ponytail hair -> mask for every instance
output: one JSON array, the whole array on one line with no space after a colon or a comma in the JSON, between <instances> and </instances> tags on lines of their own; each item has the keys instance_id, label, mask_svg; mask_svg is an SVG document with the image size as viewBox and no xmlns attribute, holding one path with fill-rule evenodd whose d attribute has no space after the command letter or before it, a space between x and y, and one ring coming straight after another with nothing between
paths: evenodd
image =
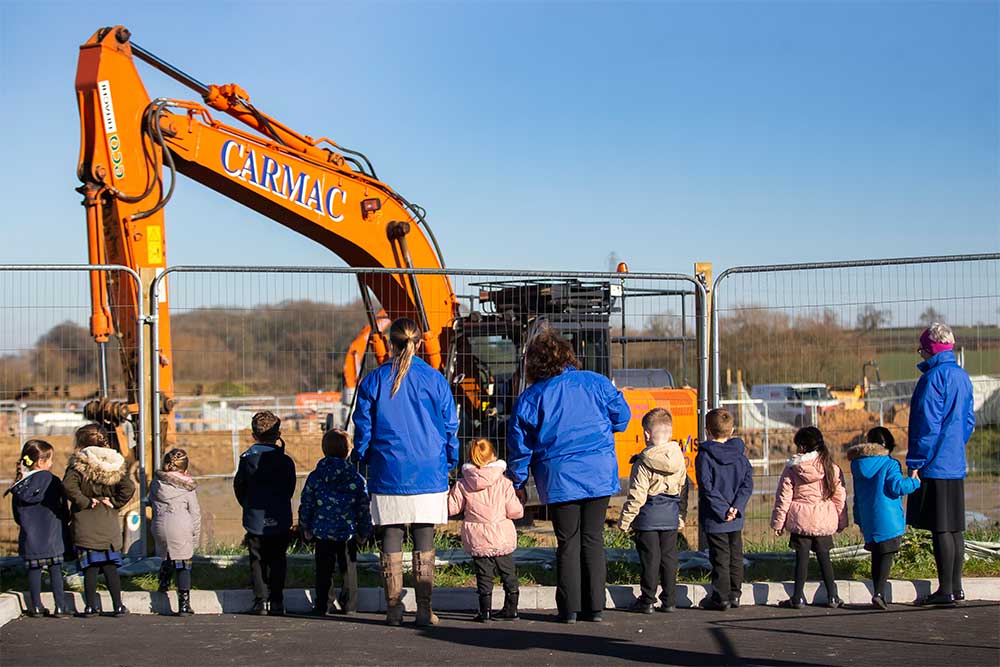
<instances>
[{"instance_id":1,"label":"ponytail hair","mask_svg":"<svg viewBox=\"0 0 1000 667\"><path fill-rule=\"evenodd\" d=\"M167 452L164 456L162 469L166 472L173 472L186 473L189 465L189 459L185 450L176 448Z\"/></svg>"},{"instance_id":2,"label":"ponytail hair","mask_svg":"<svg viewBox=\"0 0 1000 667\"><path fill-rule=\"evenodd\" d=\"M480 438L473 442L470 448L470 457L471 461L476 467L481 468L497 460L494 448L492 444L488 439Z\"/></svg>"},{"instance_id":3,"label":"ponytail hair","mask_svg":"<svg viewBox=\"0 0 1000 667\"><path fill-rule=\"evenodd\" d=\"M866 442L881 445L891 453L894 449L895 445L895 439L891 432L885 427L879 426L869 430L866 436Z\"/></svg>"},{"instance_id":4,"label":"ponytail hair","mask_svg":"<svg viewBox=\"0 0 1000 667\"><path fill-rule=\"evenodd\" d=\"M391 396L395 396L400 387L402 382L409 370L418 345L421 339L421 332L416 322L408 318L400 318L393 321L389 330L389 338L395 352L394 358L392 363L393 381Z\"/></svg>"},{"instance_id":5,"label":"ponytail hair","mask_svg":"<svg viewBox=\"0 0 1000 667\"><path fill-rule=\"evenodd\" d=\"M78 451L88 447L94 446L108 448L110 444L108 437L103 428L98 423L91 423L83 426L76 430L74 437L74 449Z\"/></svg>"},{"instance_id":6,"label":"ponytail hair","mask_svg":"<svg viewBox=\"0 0 1000 667\"><path fill-rule=\"evenodd\" d=\"M818 428L809 426L799 429L794 436L794 442L802 453L816 452L824 470L824 498L832 497L835 493L838 480L832 459L821 432Z\"/></svg>"},{"instance_id":7,"label":"ponytail hair","mask_svg":"<svg viewBox=\"0 0 1000 667\"><path fill-rule=\"evenodd\" d=\"M40 461L50 460L53 455L53 446L46 441L35 439L26 441L22 448L16 467L16 471L15 484L23 478L26 470L33 470Z\"/></svg>"}]
</instances>

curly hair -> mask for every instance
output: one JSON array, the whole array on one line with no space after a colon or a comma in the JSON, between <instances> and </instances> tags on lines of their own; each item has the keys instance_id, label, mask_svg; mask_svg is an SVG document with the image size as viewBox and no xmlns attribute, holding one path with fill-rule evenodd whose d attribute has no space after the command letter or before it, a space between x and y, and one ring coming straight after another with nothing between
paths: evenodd
<instances>
[{"instance_id":1,"label":"curly hair","mask_svg":"<svg viewBox=\"0 0 1000 667\"><path fill-rule=\"evenodd\" d=\"M76 450L81 450L85 448L93 446L106 448L110 447L110 441L104 429L98 423L91 423L83 426L76 430L74 437L74 446Z\"/></svg>"},{"instance_id":2,"label":"curly hair","mask_svg":"<svg viewBox=\"0 0 1000 667\"><path fill-rule=\"evenodd\" d=\"M280 434L280 427L281 421L272 411L261 411L254 414L251 421L251 428L254 438L260 442L265 443L272 443L276 441Z\"/></svg>"},{"instance_id":3,"label":"curly hair","mask_svg":"<svg viewBox=\"0 0 1000 667\"><path fill-rule=\"evenodd\" d=\"M164 455L162 469L166 472L179 472L183 473L187 471L189 466L189 459L185 450L177 448L169 451Z\"/></svg>"},{"instance_id":4,"label":"curly hair","mask_svg":"<svg viewBox=\"0 0 1000 667\"><path fill-rule=\"evenodd\" d=\"M577 359L569 342L556 331L548 328L541 331L531 339L526 348L526 373L530 381L537 382L545 380L560 374L568 367L579 369L581 365Z\"/></svg>"}]
</instances>

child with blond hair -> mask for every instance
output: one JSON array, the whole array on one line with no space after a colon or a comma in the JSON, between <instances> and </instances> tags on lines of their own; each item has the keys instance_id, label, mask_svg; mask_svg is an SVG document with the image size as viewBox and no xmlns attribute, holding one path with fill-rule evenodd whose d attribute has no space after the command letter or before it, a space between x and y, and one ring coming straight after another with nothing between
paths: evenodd
<instances>
[{"instance_id":1,"label":"child with blond hair","mask_svg":"<svg viewBox=\"0 0 1000 667\"><path fill-rule=\"evenodd\" d=\"M449 516L464 512L462 539L465 550L473 556L479 599L479 612L474 621L487 622L493 618L516 621L519 592L518 580L512 554L517 545L517 534L512 520L521 518L525 510L516 496L512 481L505 476L506 462L497 459L492 442L481 438L471 445L470 461L461 468L461 476L449 493L448 500ZM503 610L492 616L492 595L495 574L499 572L505 595Z\"/></svg>"}]
</instances>

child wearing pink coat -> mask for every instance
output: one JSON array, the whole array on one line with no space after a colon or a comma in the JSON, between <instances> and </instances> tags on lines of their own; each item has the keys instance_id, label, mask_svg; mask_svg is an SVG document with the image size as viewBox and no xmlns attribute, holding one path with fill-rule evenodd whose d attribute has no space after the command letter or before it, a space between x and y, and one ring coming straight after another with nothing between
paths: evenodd
<instances>
[{"instance_id":1,"label":"child wearing pink coat","mask_svg":"<svg viewBox=\"0 0 1000 667\"><path fill-rule=\"evenodd\" d=\"M837 593L830 554L833 544L832 536L847 527L846 492L842 470L833 462L819 429L811 426L799 430L794 437L798 454L789 460L778 483L770 526L778 537L786 531L790 533L790 547L796 551L795 585L792 597L778 604L783 607L798 609L805 605L804 590L810 551L816 553L827 594L826 607L835 608L844 605Z\"/></svg>"},{"instance_id":2,"label":"child wearing pink coat","mask_svg":"<svg viewBox=\"0 0 1000 667\"><path fill-rule=\"evenodd\" d=\"M516 620L519 591L517 575L512 554L517 545L517 534L512 520L523 517L524 509L516 495L512 482L505 476L506 462L496 460L493 446L488 440L480 439L473 443L470 450L471 463L462 467L461 476L449 493L448 502L449 516L465 512L461 531L463 546L473 557L479 598L479 613L474 620L486 623L493 618L504 620ZM503 611L491 616L494 575L499 572L505 595Z\"/></svg>"}]
</instances>

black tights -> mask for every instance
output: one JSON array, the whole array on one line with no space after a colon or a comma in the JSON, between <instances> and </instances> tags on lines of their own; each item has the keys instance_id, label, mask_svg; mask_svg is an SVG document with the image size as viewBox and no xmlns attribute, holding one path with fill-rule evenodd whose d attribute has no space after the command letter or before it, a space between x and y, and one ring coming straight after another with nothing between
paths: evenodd
<instances>
[{"instance_id":1,"label":"black tights","mask_svg":"<svg viewBox=\"0 0 1000 667\"><path fill-rule=\"evenodd\" d=\"M798 535L793 543L796 553L795 584L793 599L804 599L804 587L808 572L810 549L815 553L829 600L838 596L830 554L833 539L829 536L813 537Z\"/></svg>"},{"instance_id":2,"label":"black tights","mask_svg":"<svg viewBox=\"0 0 1000 667\"><path fill-rule=\"evenodd\" d=\"M962 590L962 573L965 547L963 532L932 532L932 542L939 583L939 592L946 594L954 594Z\"/></svg>"},{"instance_id":3,"label":"black tights","mask_svg":"<svg viewBox=\"0 0 1000 667\"><path fill-rule=\"evenodd\" d=\"M895 554L895 552L883 553L877 553L873 552L871 555L871 575L873 583L873 595L884 596L885 591Z\"/></svg>"},{"instance_id":4,"label":"black tights","mask_svg":"<svg viewBox=\"0 0 1000 667\"><path fill-rule=\"evenodd\" d=\"M55 607L60 610L65 610L64 591L64 585L61 564L48 565L48 569ZM32 605L37 609L43 607L41 597L42 573L42 567L28 569L28 576L29 588Z\"/></svg>"},{"instance_id":5,"label":"black tights","mask_svg":"<svg viewBox=\"0 0 1000 667\"><path fill-rule=\"evenodd\" d=\"M402 553L402 545L405 534L406 524L393 524L380 527L382 531L381 542L381 550L383 554L396 553ZM434 551L434 524L409 524L413 538L415 552Z\"/></svg>"},{"instance_id":6,"label":"black tights","mask_svg":"<svg viewBox=\"0 0 1000 667\"><path fill-rule=\"evenodd\" d=\"M84 585L86 605L96 610L100 604L97 589L97 578L99 569L104 576L109 593L112 599L113 607L117 609L122 606L121 589L121 584L117 566L113 563L108 562L89 566L84 570Z\"/></svg>"}]
</instances>

